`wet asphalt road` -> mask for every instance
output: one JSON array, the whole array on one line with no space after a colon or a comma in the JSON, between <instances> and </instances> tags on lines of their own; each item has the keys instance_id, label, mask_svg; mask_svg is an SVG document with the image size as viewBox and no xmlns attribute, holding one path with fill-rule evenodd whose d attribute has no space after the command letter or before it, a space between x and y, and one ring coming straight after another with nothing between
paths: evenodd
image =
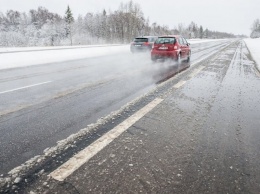
<instances>
[{"instance_id":1,"label":"wet asphalt road","mask_svg":"<svg viewBox=\"0 0 260 194\"><path fill-rule=\"evenodd\" d=\"M129 52L125 53L123 52L117 55L108 56L35 66L3 70L0 71L0 129L1 133L0 140L0 175L6 173L15 167L23 163L34 156L42 153L44 149L55 145L57 141L63 139L85 127L89 124L94 122L99 118L107 115L112 111L118 110L121 106L141 95L156 87L157 83L166 80L177 72L176 65L169 62L160 62L156 64L151 63L149 54L145 53L133 55ZM196 44L192 46L193 51L192 62L199 60L203 57L224 47L229 44L229 41L219 41L215 42ZM9 92L4 92L14 89L32 85L35 84L42 84L37 86Z\"/></svg>"},{"instance_id":2,"label":"wet asphalt road","mask_svg":"<svg viewBox=\"0 0 260 194\"><path fill-rule=\"evenodd\" d=\"M259 193L260 189L260 115L260 76L243 42L243 40L232 45L206 62L196 67L203 66L197 74L186 72L179 77L177 82L184 81L180 88L172 87L161 97L163 101L121 135L62 182L47 178L47 172L41 180L25 190L25 192L48 193L184 193Z\"/></svg>"}]
</instances>

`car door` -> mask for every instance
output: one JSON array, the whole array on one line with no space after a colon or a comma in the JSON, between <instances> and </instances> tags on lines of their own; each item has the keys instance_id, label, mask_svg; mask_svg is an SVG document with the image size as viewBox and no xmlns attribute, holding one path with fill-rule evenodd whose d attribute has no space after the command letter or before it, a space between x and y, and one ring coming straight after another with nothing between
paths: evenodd
<instances>
[{"instance_id":1,"label":"car door","mask_svg":"<svg viewBox=\"0 0 260 194\"><path fill-rule=\"evenodd\" d=\"M178 41L180 45L181 53L181 58L185 58L186 56L186 49L184 44L183 39L184 38L180 37L179 36Z\"/></svg>"},{"instance_id":2,"label":"car door","mask_svg":"<svg viewBox=\"0 0 260 194\"><path fill-rule=\"evenodd\" d=\"M187 58L189 54L190 48L188 43L186 39L182 37L183 41L183 45L184 43L183 48L185 51L185 58Z\"/></svg>"}]
</instances>

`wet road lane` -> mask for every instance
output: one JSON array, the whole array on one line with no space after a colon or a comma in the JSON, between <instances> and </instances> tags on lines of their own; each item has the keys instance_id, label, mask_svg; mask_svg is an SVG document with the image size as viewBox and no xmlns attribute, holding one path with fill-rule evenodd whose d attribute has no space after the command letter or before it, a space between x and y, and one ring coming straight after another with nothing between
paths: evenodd
<instances>
[{"instance_id":1,"label":"wet road lane","mask_svg":"<svg viewBox=\"0 0 260 194\"><path fill-rule=\"evenodd\" d=\"M44 191L48 193L67 193L71 192L86 193L259 193L260 187L260 133L259 129L260 123L259 113L260 109L260 79L253 63L249 58L248 52L243 42L239 42L217 55L197 74L192 79L188 76L181 79L186 81L184 85L170 89L163 102L131 127L123 134L76 171L63 182L52 180L47 181L48 187L42 186L43 182L38 183L27 191Z\"/></svg>"},{"instance_id":2,"label":"wet road lane","mask_svg":"<svg viewBox=\"0 0 260 194\"><path fill-rule=\"evenodd\" d=\"M177 68L176 64L167 61L152 64L148 53L144 53L133 55L129 52L123 52L119 55L115 55L72 61L5 70L0 71L0 86L2 94L0 94L0 174L5 173L36 155L40 154L48 147L56 145L56 142L65 138L101 118L118 109L130 101L156 87L157 83L164 81L176 74ZM230 41L224 41L199 44L199 46L192 46L194 50L192 57L192 62L204 56L216 51L228 45Z\"/></svg>"}]
</instances>

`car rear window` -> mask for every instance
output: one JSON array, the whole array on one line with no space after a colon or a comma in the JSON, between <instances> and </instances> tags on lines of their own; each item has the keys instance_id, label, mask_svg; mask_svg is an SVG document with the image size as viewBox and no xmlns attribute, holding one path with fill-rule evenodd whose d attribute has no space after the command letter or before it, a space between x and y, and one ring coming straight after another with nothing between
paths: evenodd
<instances>
[{"instance_id":1,"label":"car rear window","mask_svg":"<svg viewBox=\"0 0 260 194\"><path fill-rule=\"evenodd\" d=\"M175 38L173 37L160 37L154 42L157 44L173 44L175 42Z\"/></svg>"},{"instance_id":2,"label":"car rear window","mask_svg":"<svg viewBox=\"0 0 260 194\"><path fill-rule=\"evenodd\" d=\"M148 38L136 38L135 37L134 42L148 42Z\"/></svg>"}]
</instances>

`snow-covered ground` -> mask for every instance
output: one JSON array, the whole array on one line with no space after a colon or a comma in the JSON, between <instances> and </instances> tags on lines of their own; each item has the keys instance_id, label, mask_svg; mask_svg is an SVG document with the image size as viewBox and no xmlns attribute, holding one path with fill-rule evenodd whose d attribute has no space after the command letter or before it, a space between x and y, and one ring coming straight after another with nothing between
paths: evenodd
<instances>
[{"instance_id":1,"label":"snow-covered ground","mask_svg":"<svg viewBox=\"0 0 260 194\"><path fill-rule=\"evenodd\" d=\"M245 42L253 58L257 64L259 71L260 69L260 38L255 39L251 39L247 38L249 39L244 39Z\"/></svg>"},{"instance_id":2,"label":"snow-covered ground","mask_svg":"<svg viewBox=\"0 0 260 194\"><path fill-rule=\"evenodd\" d=\"M55 46L37 47L3 47L1 48L0 46L0 53L11 52L15 52L30 51L34 51L51 50L69 49L87 48L96 47L119 46L122 46L122 44L104 44L100 45L89 45L71 46Z\"/></svg>"},{"instance_id":3,"label":"snow-covered ground","mask_svg":"<svg viewBox=\"0 0 260 194\"><path fill-rule=\"evenodd\" d=\"M19 52L11 53L0 53L0 69L5 69L17 67L21 67L35 65L51 63L58 62L73 60L93 57L97 57L102 56L115 54L121 52L129 52L129 45L122 45L120 46L111 46L97 47L77 48L67 49L65 46L65 49L59 48L55 49L55 47L51 49L46 48L45 50L37 51L38 48L33 49L33 51L28 51L27 48L20 48Z\"/></svg>"},{"instance_id":4,"label":"snow-covered ground","mask_svg":"<svg viewBox=\"0 0 260 194\"><path fill-rule=\"evenodd\" d=\"M81 46L74 46L70 47L66 46L54 47L18 47L4 48L0 48L0 69L7 69L11 68L28 66L59 62L87 58L103 56L117 54L126 52L130 52L130 45L89 45L91 46L85 45ZM213 41L218 41L221 39L192 39L187 42L194 44Z\"/></svg>"}]
</instances>

